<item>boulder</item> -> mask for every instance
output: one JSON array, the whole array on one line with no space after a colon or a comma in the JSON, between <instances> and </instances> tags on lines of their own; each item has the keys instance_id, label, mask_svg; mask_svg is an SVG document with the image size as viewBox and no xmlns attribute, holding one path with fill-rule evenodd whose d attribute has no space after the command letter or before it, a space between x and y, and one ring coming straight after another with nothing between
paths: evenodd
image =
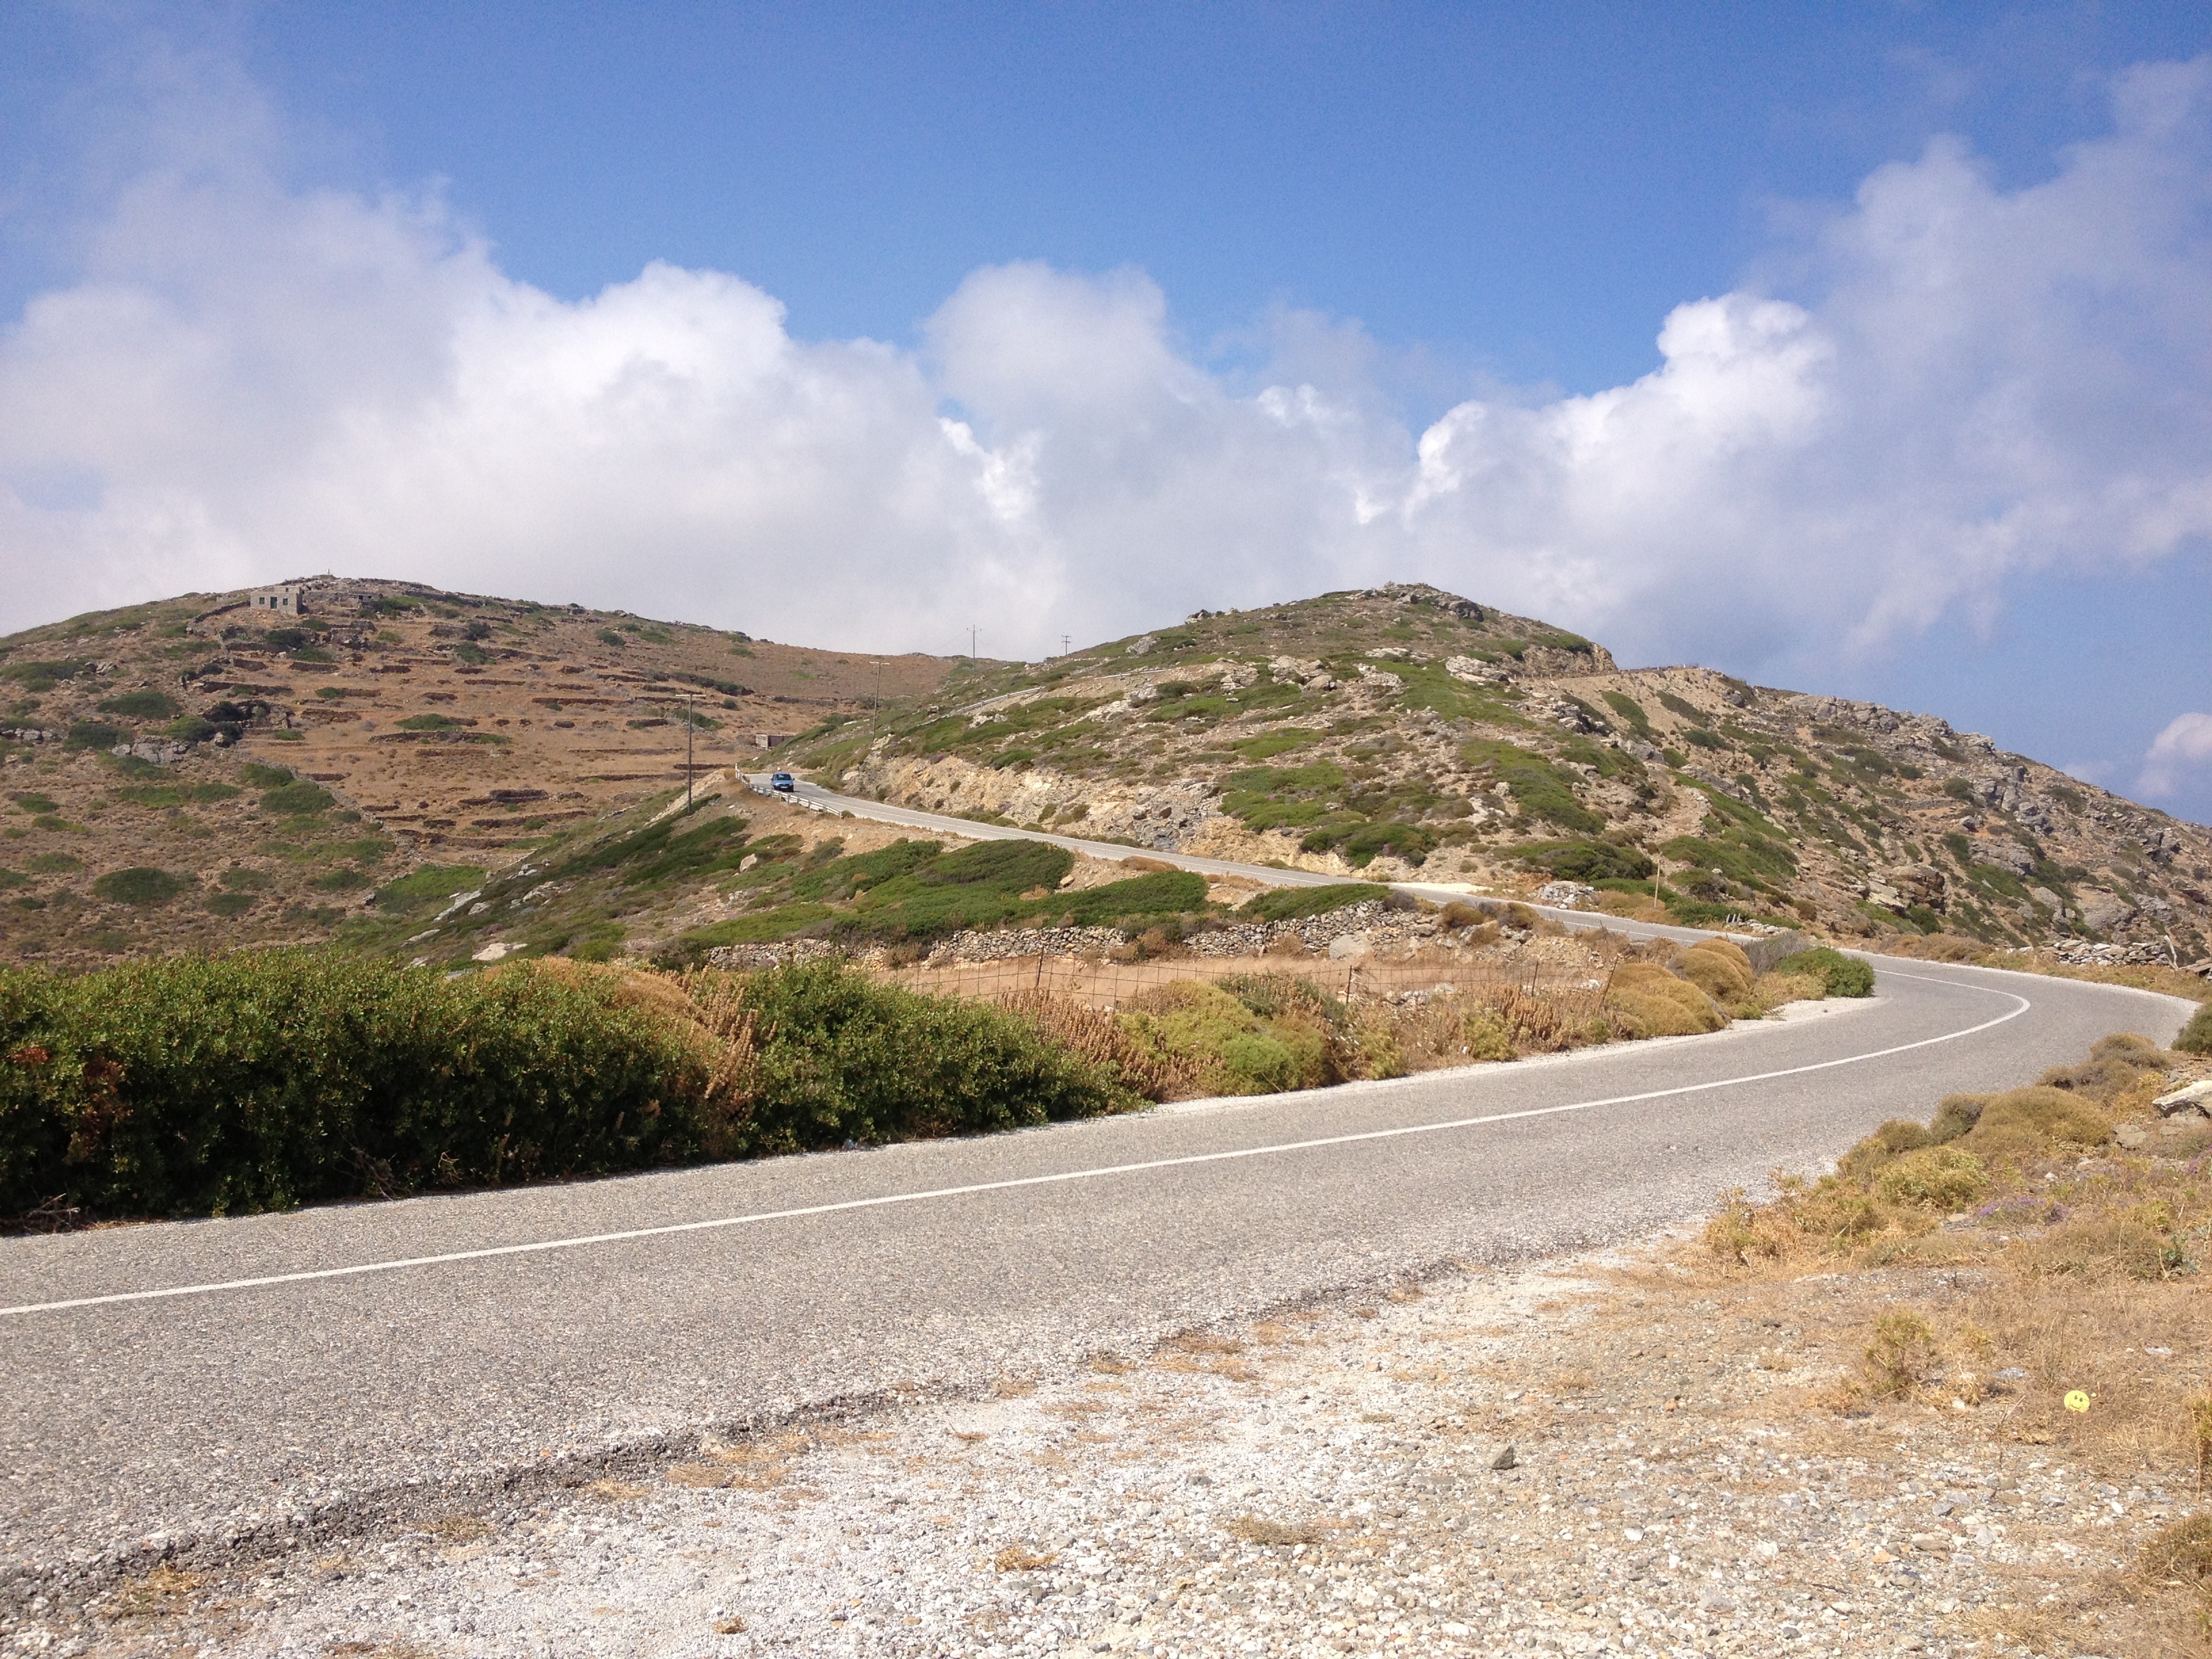
<instances>
[{"instance_id":1,"label":"boulder","mask_svg":"<svg viewBox=\"0 0 2212 1659\"><path fill-rule=\"evenodd\" d=\"M2089 930L2100 933L2110 933L2124 927L2136 917L2136 908L2109 890L2095 888L2082 888L2078 894L2082 924Z\"/></svg>"},{"instance_id":2,"label":"boulder","mask_svg":"<svg viewBox=\"0 0 2212 1659\"><path fill-rule=\"evenodd\" d=\"M2152 1103L2160 1116L2169 1118L2188 1114L2212 1117L2212 1078L2196 1082L2157 1097Z\"/></svg>"}]
</instances>

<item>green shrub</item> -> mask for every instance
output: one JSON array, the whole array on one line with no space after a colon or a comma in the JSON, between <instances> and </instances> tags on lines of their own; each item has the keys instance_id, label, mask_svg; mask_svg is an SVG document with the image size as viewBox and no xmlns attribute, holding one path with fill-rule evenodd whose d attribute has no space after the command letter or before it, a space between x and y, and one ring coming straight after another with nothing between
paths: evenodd
<instances>
[{"instance_id":1,"label":"green shrub","mask_svg":"<svg viewBox=\"0 0 2212 1659\"><path fill-rule=\"evenodd\" d=\"M1549 822L1576 835L1594 836L1603 830L1607 823L1602 815L1581 805L1575 797L1571 780L1542 756L1504 742L1480 740L1464 745L1462 755L1471 767L1489 766L1507 786L1523 817Z\"/></svg>"},{"instance_id":2,"label":"green shrub","mask_svg":"<svg viewBox=\"0 0 2212 1659\"><path fill-rule=\"evenodd\" d=\"M1436 834L1421 827L1400 822L1369 822L1327 826L1309 833L1300 842L1301 849L1309 852L1340 851L1346 862L1355 868L1363 868L1376 857L1395 855L1418 867L1437 844Z\"/></svg>"},{"instance_id":3,"label":"green shrub","mask_svg":"<svg viewBox=\"0 0 2212 1659\"><path fill-rule=\"evenodd\" d=\"M301 779L266 791L259 797L258 806L264 811L282 816L305 817L319 813L337 805L335 798L319 785Z\"/></svg>"},{"instance_id":4,"label":"green shrub","mask_svg":"<svg viewBox=\"0 0 2212 1659\"><path fill-rule=\"evenodd\" d=\"M167 903L190 885L189 879L151 866L135 866L106 873L96 879L92 886L95 896L108 902L144 906Z\"/></svg>"},{"instance_id":5,"label":"green shrub","mask_svg":"<svg viewBox=\"0 0 2212 1659\"><path fill-rule=\"evenodd\" d=\"M1988 1170L1981 1158L1958 1147L1944 1144L1905 1152L1887 1166L1875 1182L1877 1193L1891 1202L1942 1210L1956 1210L1978 1200L1989 1188Z\"/></svg>"},{"instance_id":6,"label":"green shrub","mask_svg":"<svg viewBox=\"0 0 2212 1659\"><path fill-rule=\"evenodd\" d=\"M130 734L124 728L105 722L91 720L77 720L71 723L67 730L66 746L70 749L109 749L127 741Z\"/></svg>"},{"instance_id":7,"label":"green shrub","mask_svg":"<svg viewBox=\"0 0 2212 1659\"><path fill-rule=\"evenodd\" d=\"M691 1045L645 1012L619 1006L607 987L566 982L527 968L459 979L323 952L274 951L131 963L71 980L33 970L0 969L0 1216L19 1215L57 1196L100 1216L222 1214L387 1191L599 1173L698 1156L703 1068Z\"/></svg>"},{"instance_id":8,"label":"green shrub","mask_svg":"<svg viewBox=\"0 0 2212 1659\"><path fill-rule=\"evenodd\" d=\"M1510 855L1561 878L1594 884L1605 881L1645 882L1656 872L1653 860L1637 848L1595 840L1574 840L1528 843L1510 849Z\"/></svg>"},{"instance_id":9,"label":"green shrub","mask_svg":"<svg viewBox=\"0 0 2212 1659\"><path fill-rule=\"evenodd\" d=\"M105 700L97 705L100 712L138 720L167 720L175 718L181 711L180 707L173 699L161 692L151 690L137 690Z\"/></svg>"},{"instance_id":10,"label":"green shrub","mask_svg":"<svg viewBox=\"0 0 2212 1659\"><path fill-rule=\"evenodd\" d=\"M1783 958L1773 969L1776 973L1815 979L1822 984L1826 996L1834 998L1863 998L1873 994L1875 976L1870 964L1826 946L1820 946Z\"/></svg>"},{"instance_id":11,"label":"green shrub","mask_svg":"<svg viewBox=\"0 0 2212 1659\"><path fill-rule=\"evenodd\" d=\"M1133 878L1069 893L1047 902L1047 910L1066 915L1075 926L1106 926L1120 921L1203 910L1206 902L1206 881L1202 876L1181 870L1150 872Z\"/></svg>"},{"instance_id":12,"label":"green shrub","mask_svg":"<svg viewBox=\"0 0 2212 1659\"><path fill-rule=\"evenodd\" d=\"M298 775L289 768L249 761L240 766L240 775L248 787L262 789L273 789L292 782Z\"/></svg>"},{"instance_id":13,"label":"green shrub","mask_svg":"<svg viewBox=\"0 0 2212 1659\"><path fill-rule=\"evenodd\" d=\"M1648 738L1650 731L1649 716L1641 705L1625 693L1616 690L1609 690L1602 694L1604 702L1625 719L1638 735Z\"/></svg>"},{"instance_id":14,"label":"green shrub","mask_svg":"<svg viewBox=\"0 0 2212 1659\"><path fill-rule=\"evenodd\" d=\"M1249 899L1237 912L1239 916L1256 921L1273 922L1303 920L1360 903L1389 898L1390 889L1379 884L1346 883L1312 887L1286 887L1270 890Z\"/></svg>"},{"instance_id":15,"label":"green shrub","mask_svg":"<svg viewBox=\"0 0 2212 1659\"><path fill-rule=\"evenodd\" d=\"M741 1151L757 1153L998 1130L1133 1109L1140 1102L1097 1067L1047 1042L1029 1022L985 1005L879 986L839 963L826 962L778 968L753 975L742 994L762 1041L754 1103L740 1135Z\"/></svg>"},{"instance_id":16,"label":"green shrub","mask_svg":"<svg viewBox=\"0 0 2212 1659\"><path fill-rule=\"evenodd\" d=\"M870 889L858 902L859 923L865 932L878 937L921 937L969 927L987 927L1009 921L1024 909L1024 893L1040 889L1051 895L1073 867L1073 855L1064 849L1036 840L989 841L931 859Z\"/></svg>"},{"instance_id":17,"label":"green shrub","mask_svg":"<svg viewBox=\"0 0 2212 1659\"><path fill-rule=\"evenodd\" d=\"M404 730L434 732L464 726L471 723L444 715L433 713L406 717L397 722L398 727Z\"/></svg>"},{"instance_id":18,"label":"green shrub","mask_svg":"<svg viewBox=\"0 0 2212 1659\"><path fill-rule=\"evenodd\" d=\"M241 891L225 891L209 896L204 903L204 908L212 914L225 919L234 919L253 908L258 901L252 893Z\"/></svg>"},{"instance_id":19,"label":"green shrub","mask_svg":"<svg viewBox=\"0 0 2212 1659\"><path fill-rule=\"evenodd\" d=\"M2202 1054L2212 1054L2212 1002L2201 1006L2175 1039L2172 1047L2182 1052Z\"/></svg>"}]
</instances>

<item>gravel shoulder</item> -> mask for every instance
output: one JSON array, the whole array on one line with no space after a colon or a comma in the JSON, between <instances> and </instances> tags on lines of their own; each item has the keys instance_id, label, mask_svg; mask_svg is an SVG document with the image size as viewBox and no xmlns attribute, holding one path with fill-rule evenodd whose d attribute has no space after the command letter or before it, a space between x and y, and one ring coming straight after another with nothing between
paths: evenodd
<instances>
[{"instance_id":1,"label":"gravel shoulder","mask_svg":"<svg viewBox=\"0 0 2212 1659\"><path fill-rule=\"evenodd\" d=\"M156 1565L83 1609L38 1608L9 1638L14 1651L66 1654L713 1656L1054 1654L1620 1653L1960 1654L1983 1651L2032 1604L2079 1633L2035 1650L2118 1656L2173 1651L2149 1615L2110 1594L2140 1540L2188 1508L2182 1492L2105 1481L2063 1448L2008 1437L2002 1396L1978 1411L1902 1406L1840 1417L1818 1397L1856 1355L1850 1334L1885 1298L1943 1295L1927 1273L1830 1274L1780 1283L1703 1283L1669 1262L1674 1240L1642 1248L1493 1270L1473 1267L1182 1338L1051 1376L1004 1376L987 1392L823 1416L745 1439L703 1439L610 1473L580 1472L504 1500L300 1545L219 1572Z\"/></svg>"}]
</instances>

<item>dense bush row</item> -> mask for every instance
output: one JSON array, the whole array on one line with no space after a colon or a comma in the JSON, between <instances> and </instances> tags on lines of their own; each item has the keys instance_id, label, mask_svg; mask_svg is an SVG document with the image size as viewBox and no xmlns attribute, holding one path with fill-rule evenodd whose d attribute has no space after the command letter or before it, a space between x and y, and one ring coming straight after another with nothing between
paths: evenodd
<instances>
[{"instance_id":1,"label":"dense bush row","mask_svg":"<svg viewBox=\"0 0 2212 1659\"><path fill-rule=\"evenodd\" d=\"M374 1194L588 1175L709 1158L1001 1127L1119 1109L1137 1101L1107 1070L1046 1041L1030 1024L999 1011L878 988L830 966L776 970L702 1001L665 989L641 996L635 977L547 963L455 979L331 953L282 951L139 963L71 980L35 970L0 969L0 1220L72 1211L92 1216L223 1214Z\"/></svg>"}]
</instances>

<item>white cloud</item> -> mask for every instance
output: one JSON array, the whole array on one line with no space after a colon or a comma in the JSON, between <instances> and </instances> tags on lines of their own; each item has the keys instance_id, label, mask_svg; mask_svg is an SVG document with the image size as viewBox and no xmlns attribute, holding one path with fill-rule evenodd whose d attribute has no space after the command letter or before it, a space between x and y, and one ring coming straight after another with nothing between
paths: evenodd
<instances>
[{"instance_id":1,"label":"white cloud","mask_svg":"<svg viewBox=\"0 0 2212 1659\"><path fill-rule=\"evenodd\" d=\"M1279 373L1231 380L1179 346L1159 289L1134 270L1085 277L1026 264L975 270L928 322L921 348L792 338L777 301L735 276L658 265L585 301L563 302L514 279L433 200L288 191L262 163L264 124L236 120L177 166L148 167L98 216L78 280L36 297L0 343L0 628L129 599L325 568L410 575L462 589L607 604L854 647L948 649L974 621L1002 654L1133 629L1200 605L1246 604L1395 576L1425 579L1598 634L1632 659L1705 659L1805 674L1958 613L1987 619L2023 575L2140 568L2212 532L2212 62L2141 69L2118 84L2112 134L2067 152L2045 182L2002 191L1952 142L1877 173L1796 252L1786 300L1752 289L1681 305L1664 321L1651 374L1586 397L1471 399L1417 433L1391 414L1364 337L1294 313L1277 319Z\"/></svg>"},{"instance_id":2,"label":"white cloud","mask_svg":"<svg viewBox=\"0 0 2212 1659\"><path fill-rule=\"evenodd\" d=\"M2146 796L2172 796L2183 787L2184 775L2197 769L2212 775L2212 714L2189 711L2176 717L2156 736L2146 754L2137 787Z\"/></svg>"}]
</instances>

